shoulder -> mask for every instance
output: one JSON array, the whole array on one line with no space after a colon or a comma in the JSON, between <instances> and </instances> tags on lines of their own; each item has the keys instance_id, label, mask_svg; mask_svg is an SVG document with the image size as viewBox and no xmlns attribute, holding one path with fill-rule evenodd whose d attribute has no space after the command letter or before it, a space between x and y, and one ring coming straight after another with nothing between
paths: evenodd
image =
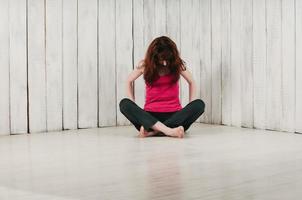
<instances>
[{"instance_id":1,"label":"shoulder","mask_svg":"<svg viewBox=\"0 0 302 200\"><path fill-rule=\"evenodd\" d=\"M144 60L143 60L139 61L139 62L136 66L135 68L139 70L143 73L145 65L145 64Z\"/></svg>"}]
</instances>

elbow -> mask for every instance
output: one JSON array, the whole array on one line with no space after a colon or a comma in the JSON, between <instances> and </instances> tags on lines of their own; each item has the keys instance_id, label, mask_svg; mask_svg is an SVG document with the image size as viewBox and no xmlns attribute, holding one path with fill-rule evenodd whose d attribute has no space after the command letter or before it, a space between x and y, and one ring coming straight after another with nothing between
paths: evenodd
<instances>
[{"instance_id":1,"label":"elbow","mask_svg":"<svg viewBox=\"0 0 302 200\"><path fill-rule=\"evenodd\" d=\"M195 80L191 79L193 80L188 81L189 85L191 86L195 86L196 85Z\"/></svg>"},{"instance_id":2,"label":"elbow","mask_svg":"<svg viewBox=\"0 0 302 200\"><path fill-rule=\"evenodd\" d=\"M128 77L127 77L126 81L127 85L131 85L133 81L130 76Z\"/></svg>"},{"instance_id":3,"label":"elbow","mask_svg":"<svg viewBox=\"0 0 302 200\"><path fill-rule=\"evenodd\" d=\"M127 79L126 82L126 87L128 91L130 89L131 91L131 87L132 88L134 84L133 85L134 81L132 80Z\"/></svg>"},{"instance_id":4,"label":"elbow","mask_svg":"<svg viewBox=\"0 0 302 200\"><path fill-rule=\"evenodd\" d=\"M127 80L126 83L127 86L132 86L133 81L129 80Z\"/></svg>"}]
</instances>

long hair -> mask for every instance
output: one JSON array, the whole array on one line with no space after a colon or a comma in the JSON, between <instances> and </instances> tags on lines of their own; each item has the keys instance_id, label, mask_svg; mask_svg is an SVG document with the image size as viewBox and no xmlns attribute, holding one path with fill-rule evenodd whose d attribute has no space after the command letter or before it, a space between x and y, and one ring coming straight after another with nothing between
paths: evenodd
<instances>
[{"instance_id":1,"label":"long hair","mask_svg":"<svg viewBox=\"0 0 302 200\"><path fill-rule=\"evenodd\" d=\"M172 82L174 83L179 80L181 70L186 70L185 63L180 57L179 52L176 45L169 37L165 36L160 36L162 37L155 38L151 43L149 46L145 55L144 62L144 77L145 81L149 84L151 84L159 78L159 68L163 66L162 61L166 61L166 66L169 70L169 71L173 76Z\"/></svg>"}]
</instances>

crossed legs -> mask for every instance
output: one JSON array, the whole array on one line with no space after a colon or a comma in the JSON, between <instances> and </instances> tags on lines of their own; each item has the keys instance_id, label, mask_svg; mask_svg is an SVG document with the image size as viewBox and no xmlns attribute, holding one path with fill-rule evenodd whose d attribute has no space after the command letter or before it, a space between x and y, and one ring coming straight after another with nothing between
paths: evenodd
<instances>
[{"instance_id":1,"label":"crossed legs","mask_svg":"<svg viewBox=\"0 0 302 200\"><path fill-rule=\"evenodd\" d=\"M197 99L193 101L188 104L181 110L176 112L170 117L166 121L161 122L149 113L141 108L134 102L127 98L125 98L120 101L119 105L121 113L135 126L138 131L140 131L140 135L144 134L146 136L156 135L156 134L161 132L168 136L177 137L183 137L184 133L199 116L201 116L204 111L205 105L201 99Z\"/></svg>"}]
</instances>

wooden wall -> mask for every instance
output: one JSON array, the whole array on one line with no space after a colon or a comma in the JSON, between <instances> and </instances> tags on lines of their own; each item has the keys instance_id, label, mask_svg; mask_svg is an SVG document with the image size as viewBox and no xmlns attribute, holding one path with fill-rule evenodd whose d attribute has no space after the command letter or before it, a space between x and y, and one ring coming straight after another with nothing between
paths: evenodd
<instances>
[{"instance_id":1,"label":"wooden wall","mask_svg":"<svg viewBox=\"0 0 302 200\"><path fill-rule=\"evenodd\" d=\"M69 129L124 125L130 124L118 110L118 103L125 95L125 82L127 75L144 56L148 44L156 37L166 35L172 38L179 47L181 54L198 85L197 96L206 102L206 112L197 122L222 124L235 126L296 132L302 132L302 45L302 0L121 0L0 0L0 135L55 131ZM142 107L144 102L144 82L141 76L135 83L136 102ZM182 78L180 92L183 106L188 103L188 86Z\"/></svg>"}]
</instances>

